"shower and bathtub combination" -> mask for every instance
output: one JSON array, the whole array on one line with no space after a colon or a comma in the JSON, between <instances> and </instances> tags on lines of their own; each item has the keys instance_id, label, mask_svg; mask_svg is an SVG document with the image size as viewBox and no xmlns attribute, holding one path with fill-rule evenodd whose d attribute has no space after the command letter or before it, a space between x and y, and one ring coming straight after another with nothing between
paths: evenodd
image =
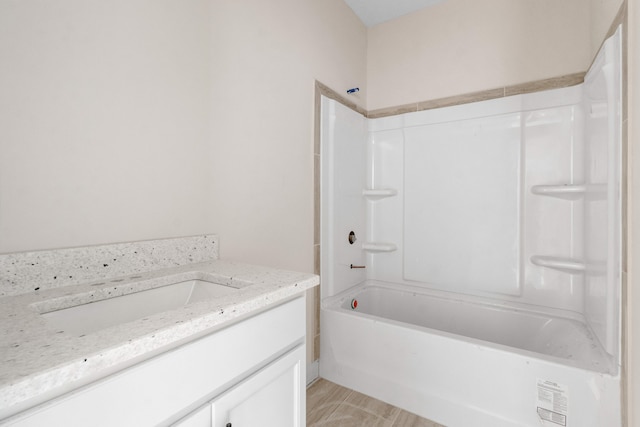
<instances>
[{"instance_id":1,"label":"shower and bathtub combination","mask_svg":"<svg viewBox=\"0 0 640 427\"><path fill-rule=\"evenodd\" d=\"M620 30L605 43L582 85L370 120L331 99L322 97L321 160L321 341L320 376L449 426L620 426L621 300L621 79Z\"/></svg>"}]
</instances>

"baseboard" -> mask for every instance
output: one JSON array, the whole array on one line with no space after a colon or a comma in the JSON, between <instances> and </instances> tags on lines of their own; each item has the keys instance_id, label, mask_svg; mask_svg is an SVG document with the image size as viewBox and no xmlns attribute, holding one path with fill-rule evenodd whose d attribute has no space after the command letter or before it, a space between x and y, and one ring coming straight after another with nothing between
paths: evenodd
<instances>
[{"instance_id":1,"label":"baseboard","mask_svg":"<svg viewBox=\"0 0 640 427\"><path fill-rule=\"evenodd\" d=\"M307 364L306 371L306 382L307 386L309 385L316 380L319 376L319 360L315 360L314 362Z\"/></svg>"}]
</instances>

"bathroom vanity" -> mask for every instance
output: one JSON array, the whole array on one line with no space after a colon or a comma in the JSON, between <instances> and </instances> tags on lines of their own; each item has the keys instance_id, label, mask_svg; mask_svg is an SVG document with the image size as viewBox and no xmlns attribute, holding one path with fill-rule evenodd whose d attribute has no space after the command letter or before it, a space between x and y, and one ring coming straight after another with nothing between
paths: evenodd
<instances>
[{"instance_id":1,"label":"bathroom vanity","mask_svg":"<svg viewBox=\"0 0 640 427\"><path fill-rule=\"evenodd\" d=\"M0 324L6 325L0 340L2 359L0 370L0 425L23 426L61 425L122 426L170 425L185 426L305 426L305 366L305 291L318 284L318 276L214 260L120 277L101 278L98 282L35 291L0 298Z\"/></svg>"},{"instance_id":2,"label":"bathroom vanity","mask_svg":"<svg viewBox=\"0 0 640 427\"><path fill-rule=\"evenodd\" d=\"M286 425L303 426L305 375L305 347L304 298L298 298L143 362L31 409L8 425L23 426L68 425L115 426L135 425L224 426L236 422L240 425ZM273 424L258 422L244 422L248 419L278 421Z\"/></svg>"}]
</instances>

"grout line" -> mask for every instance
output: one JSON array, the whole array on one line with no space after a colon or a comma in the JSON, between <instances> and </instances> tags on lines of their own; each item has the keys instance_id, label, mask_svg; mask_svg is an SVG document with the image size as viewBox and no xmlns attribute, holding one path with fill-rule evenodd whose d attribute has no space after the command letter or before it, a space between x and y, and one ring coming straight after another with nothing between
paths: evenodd
<instances>
[{"instance_id":1,"label":"grout line","mask_svg":"<svg viewBox=\"0 0 640 427\"><path fill-rule=\"evenodd\" d=\"M340 402L339 404L335 405L335 407L332 411L328 413L326 417L323 417L323 421L328 421L332 416L337 411L341 404Z\"/></svg>"},{"instance_id":2,"label":"grout line","mask_svg":"<svg viewBox=\"0 0 640 427\"><path fill-rule=\"evenodd\" d=\"M341 403L346 403L347 399L353 394L354 390L350 389L344 388L345 389L349 391L349 392L344 398Z\"/></svg>"},{"instance_id":3,"label":"grout line","mask_svg":"<svg viewBox=\"0 0 640 427\"><path fill-rule=\"evenodd\" d=\"M345 398L345 401L340 404L343 405L348 406L352 408L358 409L371 415L381 419L386 420L385 418L361 406L347 402Z\"/></svg>"},{"instance_id":4,"label":"grout line","mask_svg":"<svg viewBox=\"0 0 640 427\"><path fill-rule=\"evenodd\" d=\"M391 422L391 427L394 427L397 420L400 415L400 414L403 410L401 408L397 408L399 409L396 414L392 421Z\"/></svg>"},{"instance_id":5,"label":"grout line","mask_svg":"<svg viewBox=\"0 0 640 427\"><path fill-rule=\"evenodd\" d=\"M340 407L344 405L344 406L352 408L357 409L370 415L374 417L378 420L384 423L390 423L388 427L392 427L394 422L397 417L397 413L394 420L390 420L383 417L363 407L348 402L344 401L339 404L336 409L332 414L336 412Z\"/></svg>"}]
</instances>

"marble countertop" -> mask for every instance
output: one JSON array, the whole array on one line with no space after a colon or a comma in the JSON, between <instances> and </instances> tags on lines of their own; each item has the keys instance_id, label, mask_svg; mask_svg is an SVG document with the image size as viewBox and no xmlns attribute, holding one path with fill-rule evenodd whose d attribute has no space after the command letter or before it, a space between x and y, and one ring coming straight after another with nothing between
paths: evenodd
<instances>
[{"instance_id":1,"label":"marble countertop","mask_svg":"<svg viewBox=\"0 0 640 427\"><path fill-rule=\"evenodd\" d=\"M299 295L320 283L318 276L219 260L101 280L97 283L67 286L0 298L0 419L60 394L71 390L209 333L251 314ZM209 280L239 288L233 294L188 305L80 336L51 326L40 314L73 306L192 279Z\"/></svg>"}]
</instances>

